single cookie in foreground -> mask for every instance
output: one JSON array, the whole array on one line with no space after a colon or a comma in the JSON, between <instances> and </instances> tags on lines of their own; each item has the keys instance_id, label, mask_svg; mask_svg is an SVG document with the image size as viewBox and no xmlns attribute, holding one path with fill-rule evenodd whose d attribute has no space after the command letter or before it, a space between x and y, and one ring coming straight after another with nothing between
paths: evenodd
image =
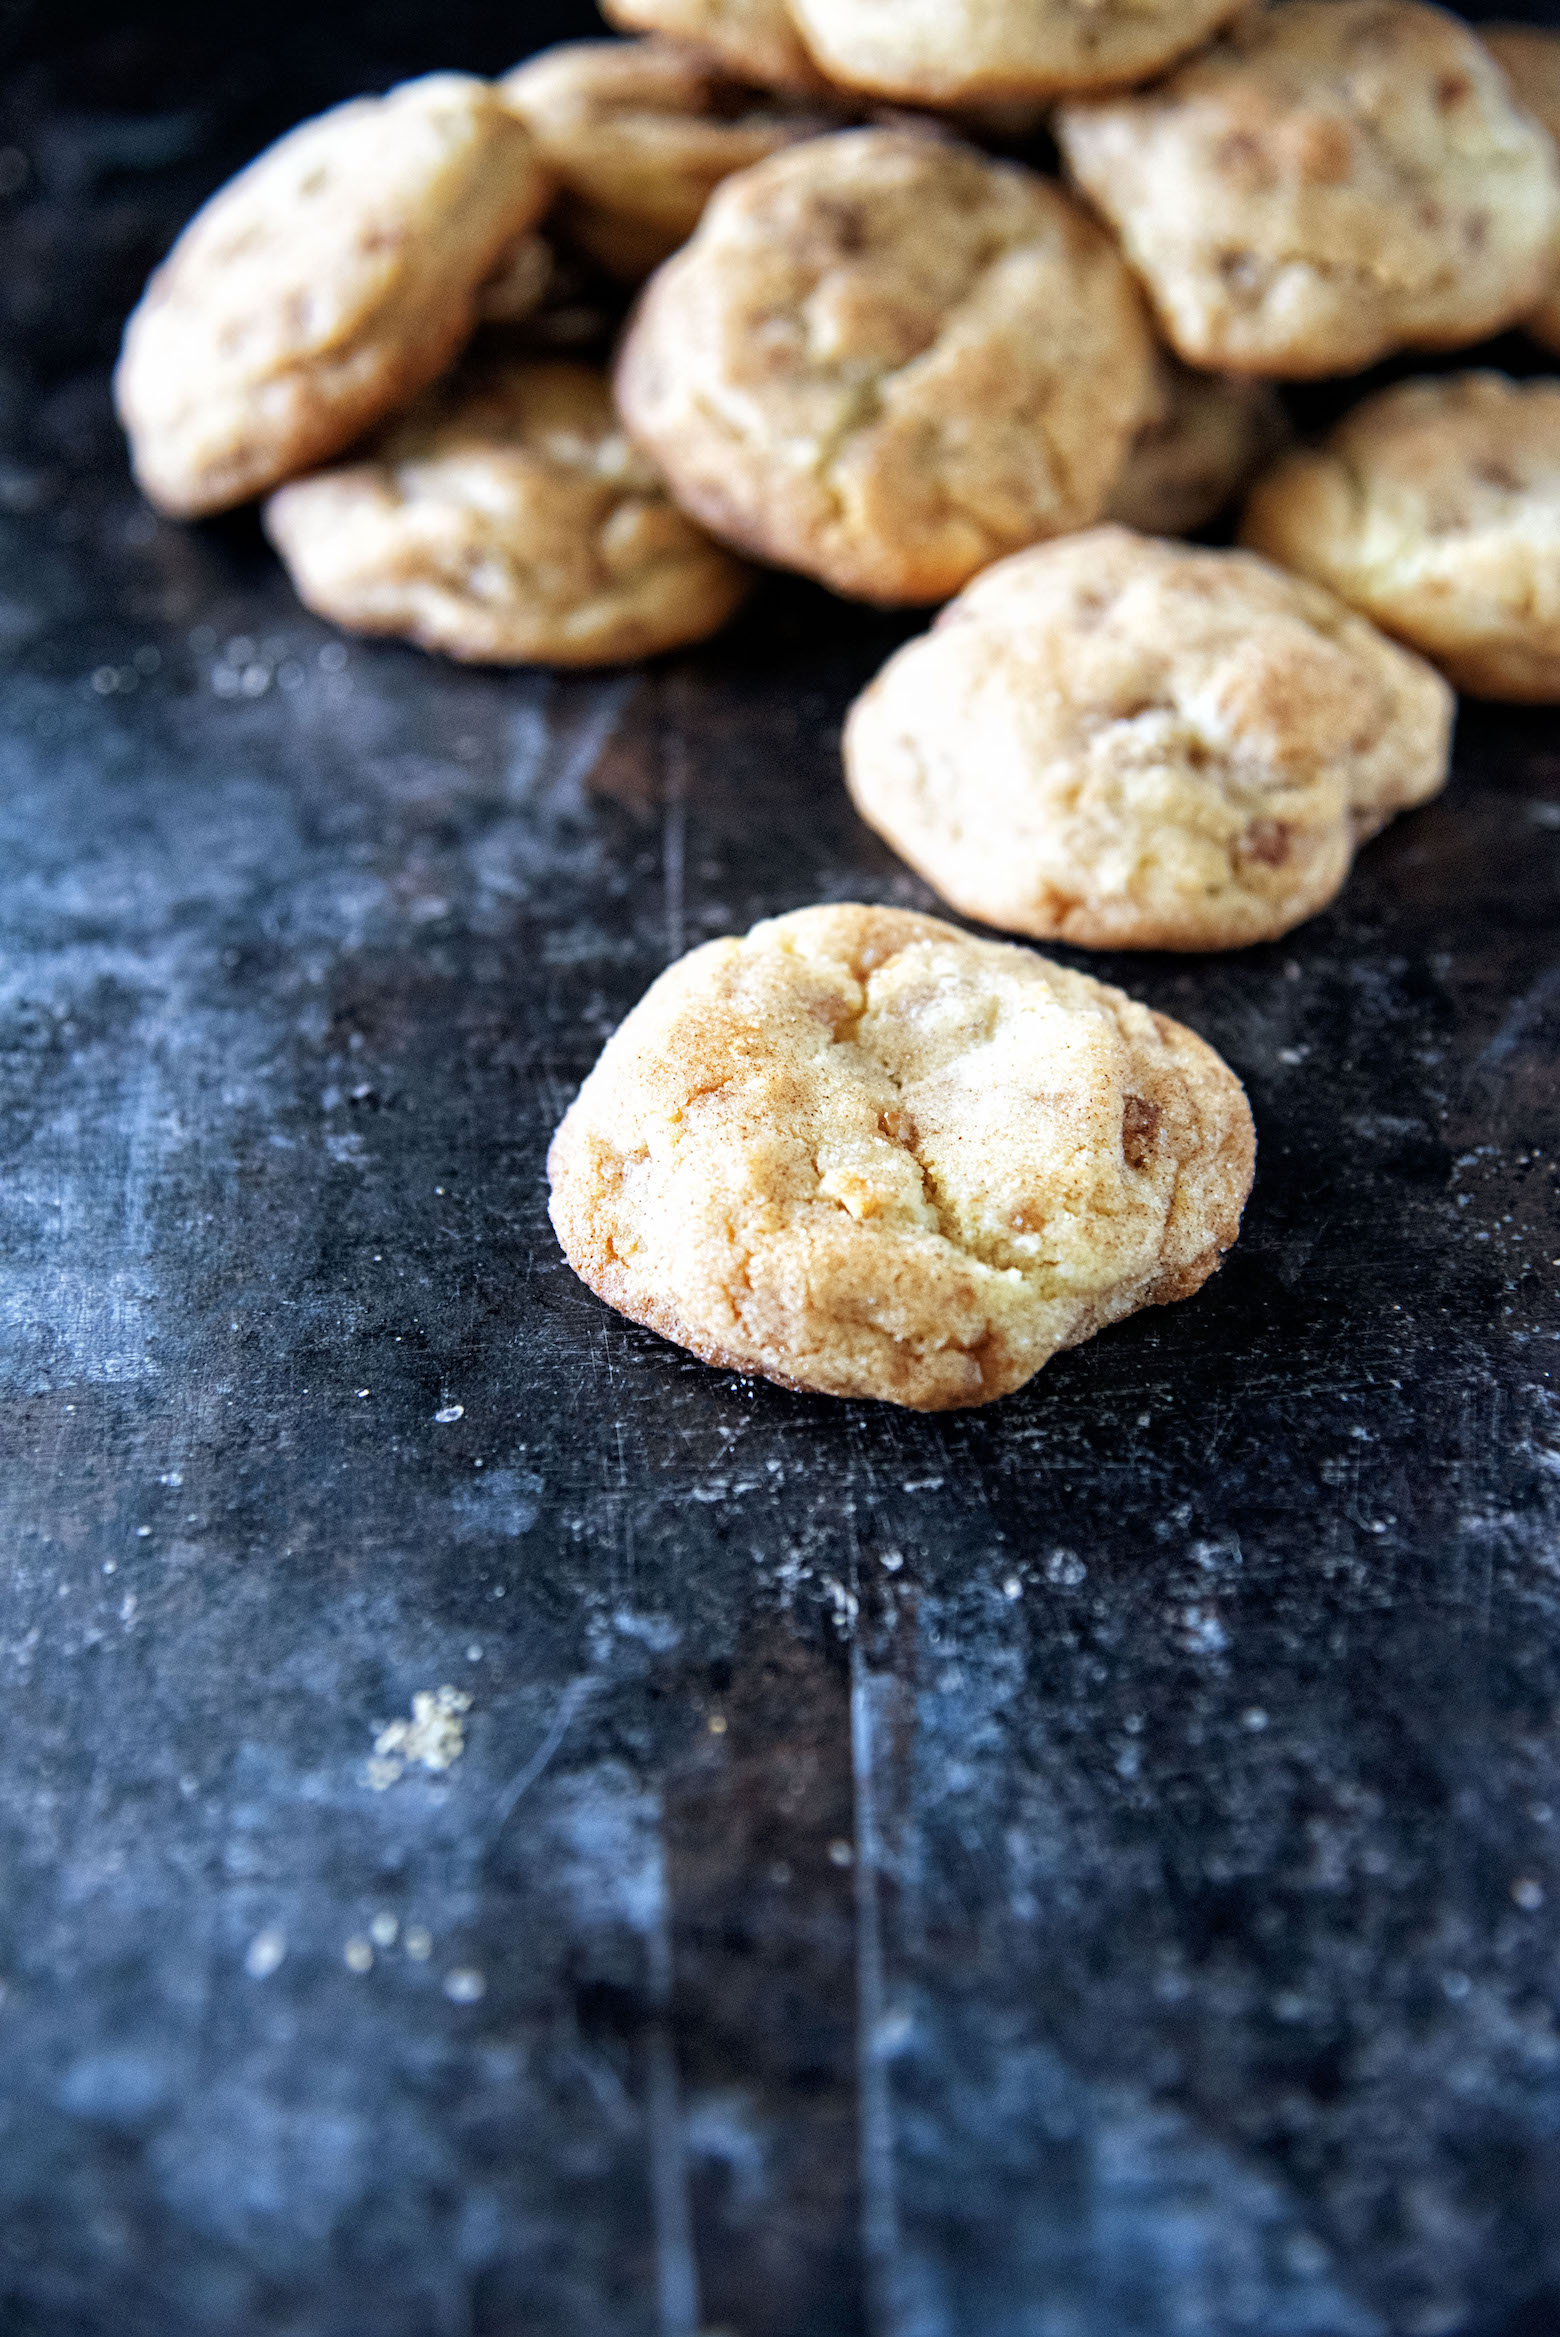
<instances>
[{"instance_id":1,"label":"single cookie in foreground","mask_svg":"<svg viewBox=\"0 0 1560 2337\"><path fill-rule=\"evenodd\" d=\"M1290 434L1282 407L1270 384L1242 377L1194 372L1167 355L1160 355L1156 409L1135 436L1103 517L1146 534L1185 536L1207 525L1236 498Z\"/></svg>"},{"instance_id":2,"label":"single cookie in foreground","mask_svg":"<svg viewBox=\"0 0 1560 2337\"><path fill-rule=\"evenodd\" d=\"M1242 520L1242 539L1257 551L1319 582L1435 662L1457 687L1484 697L1560 701L1560 383L1481 371L1403 383L1353 408L1319 449L1293 452L1257 483Z\"/></svg>"},{"instance_id":3,"label":"single cookie in foreground","mask_svg":"<svg viewBox=\"0 0 1560 2337\"><path fill-rule=\"evenodd\" d=\"M1234 1241L1254 1170L1252 1119L1239 1080L1200 1038L1114 989L1010 945L975 940L937 920L893 910L845 905L804 909L695 950L662 975L613 1036L557 1132L549 1155L552 1219L571 1266L607 1303L712 1363L792 1387L935 1410L984 1402L1021 1386L1054 1354L1141 1307L1191 1295Z\"/></svg>"},{"instance_id":4,"label":"single cookie in foreground","mask_svg":"<svg viewBox=\"0 0 1560 2337\"><path fill-rule=\"evenodd\" d=\"M841 125L816 105L809 108L733 79L712 61L671 41L580 41L547 49L510 72L499 85L505 100L527 125L562 192L555 225L570 244L624 282L638 283L693 234L712 191L723 179L791 143Z\"/></svg>"},{"instance_id":5,"label":"single cookie in foreground","mask_svg":"<svg viewBox=\"0 0 1560 2337\"><path fill-rule=\"evenodd\" d=\"M1505 72L1516 101L1533 115L1560 146L1560 32L1532 24L1480 23L1477 35ZM1560 352L1560 270L1558 266L1543 301L1522 320L1525 329L1551 351Z\"/></svg>"},{"instance_id":6,"label":"single cookie in foreground","mask_svg":"<svg viewBox=\"0 0 1560 2337\"><path fill-rule=\"evenodd\" d=\"M475 328L482 282L546 209L552 190L528 133L487 84L460 74L436 74L394 89L386 98L355 100L292 131L214 196L181 235L129 320L114 390L139 485L160 510L186 517L228 508L333 455L408 401L446 368Z\"/></svg>"},{"instance_id":7,"label":"single cookie in foreground","mask_svg":"<svg viewBox=\"0 0 1560 2337\"><path fill-rule=\"evenodd\" d=\"M269 499L264 522L307 606L355 632L396 635L468 662L602 664L638 658L707 638L727 620L747 592L747 572L673 507L653 466L621 433L603 376L576 363L500 363L440 385L364 459L292 483Z\"/></svg>"},{"instance_id":8,"label":"single cookie in foreground","mask_svg":"<svg viewBox=\"0 0 1560 2337\"><path fill-rule=\"evenodd\" d=\"M1152 347L1139 297L1113 244L1057 186L1017 165L995 163L952 140L908 130L849 131L790 148L719 187L693 240L651 279L619 359L616 390L627 426L659 459L679 503L724 541L871 602L915 604L946 598L982 567L1016 547L1089 523L1102 509L1152 397Z\"/></svg>"},{"instance_id":9,"label":"single cookie in foreground","mask_svg":"<svg viewBox=\"0 0 1560 2337\"><path fill-rule=\"evenodd\" d=\"M1357 844L1399 810L1436 794L1446 775L1453 697L1437 673L1323 590L1245 553L1217 552L1101 527L989 568L922 637L897 653L851 709L844 740L848 785L861 815L957 909L998 927L1089 946L1213 951L1275 937L1323 907L1340 889Z\"/></svg>"},{"instance_id":10,"label":"single cookie in foreground","mask_svg":"<svg viewBox=\"0 0 1560 2337\"><path fill-rule=\"evenodd\" d=\"M663 34L705 51L729 73L781 90L821 93L830 87L799 36L788 0L601 0L601 12L609 22L628 31Z\"/></svg>"},{"instance_id":11,"label":"single cookie in foreground","mask_svg":"<svg viewBox=\"0 0 1560 2337\"><path fill-rule=\"evenodd\" d=\"M791 14L812 56L828 77L842 86L896 101L942 108L991 102L1035 100L1148 80L1202 44L1245 5L1247 0L1104 0L1080 7L1075 0L790 0Z\"/></svg>"},{"instance_id":12,"label":"single cookie in foreground","mask_svg":"<svg viewBox=\"0 0 1560 2337\"><path fill-rule=\"evenodd\" d=\"M1518 320L1541 299L1552 277L1560 214L1560 167L1549 135L1515 102L1505 76L1472 32L1451 15L1415 0L1285 0L1285 6L1254 9L1212 47L1153 88L1110 99L1070 101L1057 114L1057 135L1073 177L1117 230L1177 352L1193 366L1297 378L1357 370L1395 349L1461 347Z\"/></svg>"}]
</instances>

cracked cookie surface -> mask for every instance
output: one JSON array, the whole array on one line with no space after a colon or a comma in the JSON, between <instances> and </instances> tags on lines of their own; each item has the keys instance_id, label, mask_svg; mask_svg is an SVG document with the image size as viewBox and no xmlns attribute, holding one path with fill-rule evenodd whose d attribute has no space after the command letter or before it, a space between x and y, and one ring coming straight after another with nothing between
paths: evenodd
<instances>
[{"instance_id":1,"label":"cracked cookie surface","mask_svg":"<svg viewBox=\"0 0 1560 2337\"><path fill-rule=\"evenodd\" d=\"M1341 887L1356 845L1397 811L1434 795L1445 782L1453 700L1439 675L1324 590L1248 554L1213 551L1101 528L1016 556L981 575L926 634L897 653L851 709L844 738L848 785L861 815L955 907L996 927L1089 946L1216 950L1275 937L1323 907Z\"/></svg>"},{"instance_id":2,"label":"cracked cookie surface","mask_svg":"<svg viewBox=\"0 0 1560 2337\"><path fill-rule=\"evenodd\" d=\"M624 282L638 282L691 236L716 184L783 147L836 126L822 107L797 104L733 78L705 56L668 40L585 41L554 46L516 68L499 85L504 98L526 124L562 192L555 218L566 240Z\"/></svg>"},{"instance_id":3,"label":"cracked cookie surface","mask_svg":"<svg viewBox=\"0 0 1560 2337\"><path fill-rule=\"evenodd\" d=\"M1458 688L1493 698L1560 701L1560 383L1542 379L1518 382L1493 372L1479 371L1404 383L1364 401L1344 418L1320 448L1292 452L1257 483L1243 517L1241 536L1252 548L1317 581L1434 661Z\"/></svg>"},{"instance_id":4,"label":"cracked cookie surface","mask_svg":"<svg viewBox=\"0 0 1560 2337\"><path fill-rule=\"evenodd\" d=\"M949 107L990 102L1035 100L1145 80L1198 47L1245 5L1247 0L789 0L792 17L817 65L839 85L905 103Z\"/></svg>"},{"instance_id":5,"label":"cracked cookie surface","mask_svg":"<svg viewBox=\"0 0 1560 2337\"><path fill-rule=\"evenodd\" d=\"M628 426L660 460L679 502L725 541L868 601L912 604L946 598L980 568L1018 546L1086 524L1101 511L1150 400L1152 348L1138 295L1113 245L1065 194L1033 173L916 130L849 131L790 148L718 188L692 241L651 279L619 360L616 391Z\"/></svg>"},{"instance_id":6,"label":"cracked cookie surface","mask_svg":"<svg viewBox=\"0 0 1560 2337\"><path fill-rule=\"evenodd\" d=\"M801 910L696 950L663 973L613 1036L556 1134L549 1155L552 1220L571 1266L607 1303L712 1363L798 1387L934 1410L984 1402L1021 1386L1051 1355L1141 1307L1191 1295L1234 1241L1252 1176L1255 1140L1242 1086L1216 1053L1190 1031L1105 985L1010 945L972 939L934 918L847 904Z\"/></svg>"},{"instance_id":7,"label":"cracked cookie surface","mask_svg":"<svg viewBox=\"0 0 1560 2337\"><path fill-rule=\"evenodd\" d=\"M430 393L366 458L291 483L268 501L264 522L307 606L354 631L395 635L466 661L601 664L642 657L708 637L733 613L749 586L745 570L673 506L653 465L622 434L603 375L567 361L499 364L459 376Z\"/></svg>"},{"instance_id":8,"label":"cracked cookie surface","mask_svg":"<svg viewBox=\"0 0 1560 2337\"><path fill-rule=\"evenodd\" d=\"M1546 131L1514 102L1506 77L1466 25L1419 0L1288 0L1243 18L1217 44L1149 91L1060 108L1056 131L1072 176L1115 227L1178 353L1192 365L1298 378L1359 369L1396 348L1456 348L1499 330L1533 308L1551 280L1560 214L1560 166Z\"/></svg>"},{"instance_id":9,"label":"cracked cookie surface","mask_svg":"<svg viewBox=\"0 0 1560 2337\"><path fill-rule=\"evenodd\" d=\"M487 84L461 74L436 74L400 86L383 99L357 99L293 130L210 199L155 271L127 327L114 388L139 484L157 507L183 517L228 508L333 455L416 394L449 365L477 323L479 287L501 257L540 218L552 191L528 133Z\"/></svg>"}]
</instances>

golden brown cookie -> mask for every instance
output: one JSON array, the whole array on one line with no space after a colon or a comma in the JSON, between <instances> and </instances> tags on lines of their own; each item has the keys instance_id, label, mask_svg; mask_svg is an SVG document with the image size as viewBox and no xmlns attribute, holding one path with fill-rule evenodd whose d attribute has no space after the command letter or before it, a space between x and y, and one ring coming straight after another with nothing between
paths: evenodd
<instances>
[{"instance_id":1,"label":"golden brown cookie","mask_svg":"<svg viewBox=\"0 0 1560 2337\"><path fill-rule=\"evenodd\" d=\"M581 41L547 49L512 71L499 85L505 99L530 129L546 165L563 191L555 222L566 240L622 281L638 282L691 236L716 184L785 146L839 125L824 112L735 80L701 53L662 39L637 41Z\"/></svg>"},{"instance_id":2,"label":"golden brown cookie","mask_svg":"<svg viewBox=\"0 0 1560 2337\"><path fill-rule=\"evenodd\" d=\"M1221 41L1154 88L1110 100L1070 102L1058 112L1057 133L1074 178L1116 228L1176 350L1194 366L1297 378L1358 369L1396 348L1455 348L1494 332L1532 309L1550 279L1560 218L1560 168L1549 136L1512 101L1505 77L1467 26L1419 0L1289 0L1241 18Z\"/></svg>"},{"instance_id":3,"label":"golden brown cookie","mask_svg":"<svg viewBox=\"0 0 1560 2337\"><path fill-rule=\"evenodd\" d=\"M1505 72L1517 102L1533 116L1560 146L1560 33L1531 24L1484 24L1478 26L1479 36ZM1526 329L1547 348L1560 353L1560 269L1559 265L1544 300L1523 322Z\"/></svg>"},{"instance_id":4,"label":"golden brown cookie","mask_svg":"<svg viewBox=\"0 0 1560 2337\"><path fill-rule=\"evenodd\" d=\"M269 499L264 522L307 606L353 631L402 637L468 662L594 665L642 657L709 637L732 613L748 589L745 571L672 506L652 465L620 432L604 377L578 364L500 363L440 385L364 459L293 482Z\"/></svg>"},{"instance_id":5,"label":"golden brown cookie","mask_svg":"<svg viewBox=\"0 0 1560 2337\"><path fill-rule=\"evenodd\" d=\"M896 101L940 108L1011 100L1022 102L1120 86L1150 78L1201 46L1247 4L1247 0L1008 0L789 0L792 18L817 66L838 85Z\"/></svg>"},{"instance_id":6,"label":"golden brown cookie","mask_svg":"<svg viewBox=\"0 0 1560 2337\"><path fill-rule=\"evenodd\" d=\"M1245 553L1206 550L1102 527L1017 556L983 573L926 634L897 653L852 708L844 736L848 785L860 812L955 908L998 927L1087 946L1212 950L1273 938L1322 908L1340 889L1356 846L1397 811L1437 793L1446 775L1452 696L1435 672L1322 590Z\"/></svg>"},{"instance_id":7,"label":"golden brown cookie","mask_svg":"<svg viewBox=\"0 0 1560 2337\"><path fill-rule=\"evenodd\" d=\"M662 34L704 50L730 74L776 89L818 94L830 87L799 38L788 0L601 0L601 12L609 22L631 32Z\"/></svg>"},{"instance_id":8,"label":"golden brown cookie","mask_svg":"<svg viewBox=\"0 0 1560 2337\"><path fill-rule=\"evenodd\" d=\"M1134 439L1103 516L1145 534L1187 535L1205 526L1229 505L1284 442L1289 430L1279 399L1269 385L1246 377L1199 373L1162 354L1155 408Z\"/></svg>"},{"instance_id":9,"label":"golden brown cookie","mask_svg":"<svg viewBox=\"0 0 1560 2337\"><path fill-rule=\"evenodd\" d=\"M1239 1080L1195 1034L1105 985L1010 945L972 939L935 918L846 904L804 909L695 950L662 975L613 1036L552 1141L552 1220L572 1268L609 1304L714 1364L798 1388L935 1410L984 1402L1021 1386L1054 1354L1141 1307L1191 1295L1234 1241L1254 1168L1252 1121Z\"/></svg>"},{"instance_id":10,"label":"golden brown cookie","mask_svg":"<svg viewBox=\"0 0 1560 2337\"><path fill-rule=\"evenodd\" d=\"M1486 697L1560 701L1560 382L1518 381L1483 371L1404 383L1366 400L1347 415L1321 447L1284 457L1255 487L1242 522L1242 538L1257 551L1320 583L1436 663L1458 688Z\"/></svg>"},{"instance_id":11,"label":"golden brown cookie","mask_svg":"<svg viewBox=\"0 0 1560 2337\"><path fill-rule=\"evenodd\" d=\"M695 238L651 279L619 359L616 390L627 425L661 462L677 500L721 539L871 602L916 603L946 598L982 566L1023 544L1085 524L1101 511L1150 398L1152 350L1139 298L1112 244L1055 185L1016 165L994 163L954 141L901 129L854 130L787 149L717 189Z\"/></svg>"},{"instance_id":12,"label":"golden brown cookie","mask_svg":"<svg viewBox=\"0 0 1560 2337\"><path fill-rule=\"evenodd\" d=\"M537 220L551 194L528 133L486 84L460 74L437 74L400 86L384 98L355 100L293 130L214 196L193 220L153 276L127 328L114 388L139 484L159 509L185 516L225 509L336 453L443 371L475 327L478 289L502 253Z\"/></svg>"}]
</instances>

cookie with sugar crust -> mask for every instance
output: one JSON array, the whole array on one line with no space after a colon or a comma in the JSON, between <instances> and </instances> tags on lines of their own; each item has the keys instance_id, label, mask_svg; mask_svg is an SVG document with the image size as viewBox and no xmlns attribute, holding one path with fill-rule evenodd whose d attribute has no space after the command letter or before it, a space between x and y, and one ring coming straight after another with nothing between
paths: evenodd
<instances>
[{"instance_id":1,"label":"cookie with sugar crust","mask_svg":"<svg viewBox=\"0 0 1560 2337\"><path fill-rule=\"evenodd\" d=\"M985 571L922 637L898 651L852 707L845 730L846 779L860 814L958 910L999 928L1094 947L1219 950L1276 937L1324 907L1340 889L1359 841L1445 784L1453 699L1440 675L1324 590L1247 553L1211 550L1101 527L1016 556Z\"/></svg>"},{"instance_id":2,"label":"cookie with sugar crust","mask_svg":"<svg viewBox=\"0 0 1560 2337\"><path fill-rule=\"evenodd\" d=\"M1088 524L1103 510L1137 428L1153 404L1153 350L1141 301L1112 242L1059 187L1017 164L995 162L956 141L904 128L853 130L794 146L722 184L691 241L650 280L619 356L615 388L628 427L657 457L681 505L731 545L880 605L946 599L982 567L1023 545Z\"/></svg>"},{"instance_id":3,"label":"cookie with sugar crust","mask_svg":"<svg viewBox=\"0 0 1560 2337\"><path fill-rule=\"evenodd\" d=\"M485 82L442 72L336 108L289 132L208 201L155 272L128 323L113 386L139 485L158 508L182 517L226 509L336 454L444 372L477 325L480 287L498 261L544 212L552 191L530 135Z\"/></svg>"},{"instance_id":4,"label":"cookie with sugar crust","mask_svg":"<svg viewBox=\"0 0 1560 2337\"><path fill-rule=\"evenodd\" d=\"M320 470L277 491L265 506L264 522L307 606L352 631L397 636L466 662L595 665L636 659L705 639L729 618L749 590L749 573L673 506L652 463L622 434L603 374L574 362L497 362L458 374L433 390L378 443L350 462Z\"/></svg>"},{"instance_id":5,"label":"cookie with sugar crust","mask_svg":"<svg viewBox=\"0 0 1560 2337\"><path fill-rule=\"evenodd\" d=\"M1241 17L1216 44L1151 88L1107 99L1069 101L1057 110L1056 132L1072 177L1117 232L1156 309L1164 334L1190 365L1294 379L1356 370L1395 350L1465 346L1519 319L1541 299L1551 278L1560 219L1560 168L1550 136L1515 100L1505 75L1466 24L1421 0L1291 0Z\"/></svg>"},{"instance_id":6,"label":"cookie with sugar crust","mask_svg":"<svg viewBox=\"0 0 1560 2337\"><path fill-rule=\"evenodd\" d=\"M1355 406L1318 448L1294 450L1256 483L1242 519L1242 539L1255 550L1316 581L1432 661L1458 688L1487 698L1560 702L1560 383L1545 378L1518 382L1488 370L1403 382Z\"/></svg>"},{"instance_id":7,"label":"cookie with sugar crust","mask_svg":"<svg viewBox=\"0 0 1560 2337\"><path fill-rule=\"evenodd\" d=\"M1254 1168L1252 1121L1239 1080L1201 1038L1112 988L1015 946L976 939L928 916L851 904L804 909L695 950L663 973L611 1038L555 1135L548 1158L553 1223L571 1266L605 1302L711 1363L801 1389L935 1410L986 1402L1022 1386L1050 1357L1139 1308L1192 1295L1234 1241Z\"/></svg>"}]
</instances>

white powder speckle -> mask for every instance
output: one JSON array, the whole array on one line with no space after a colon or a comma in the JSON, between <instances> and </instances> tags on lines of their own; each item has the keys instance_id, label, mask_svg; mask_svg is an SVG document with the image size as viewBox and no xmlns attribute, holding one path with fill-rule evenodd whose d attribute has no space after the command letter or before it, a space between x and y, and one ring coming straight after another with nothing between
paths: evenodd
<instances>
[{"instance_id":1,"label":"white powder speckle","mask_svg":"<svg viewBox=\"0 0 1560 2337\"><path fill-rule=\"evenodd\" d=\"M259 1931L250 1942L244 1958L245 1969L249 1976L258 1980L266 1978L276 1971L284 1959L287 1948L285 1933L278 1927L272 1926Z\"/></svg>"}]
</instances>

